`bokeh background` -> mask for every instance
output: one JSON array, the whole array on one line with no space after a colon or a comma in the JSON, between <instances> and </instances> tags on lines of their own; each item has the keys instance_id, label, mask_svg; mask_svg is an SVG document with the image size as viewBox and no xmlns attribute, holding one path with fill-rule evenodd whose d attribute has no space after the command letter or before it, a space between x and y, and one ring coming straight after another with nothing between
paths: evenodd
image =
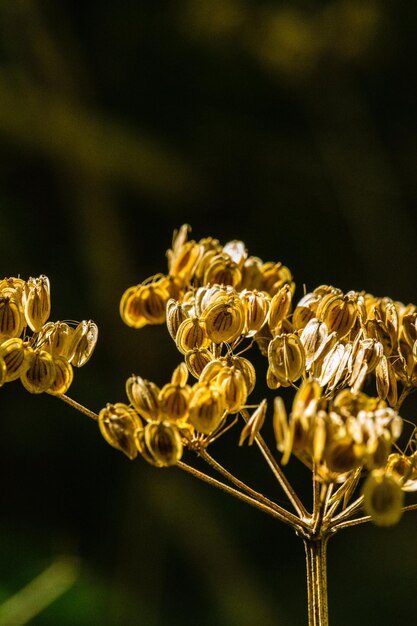
<instances>
[{"instance_id":1,"label":"bokeh background","mask_svg":"<svg viewBox=\"0 0 417 626\"><path fill-rule=\"evenodd\" d=\"M52 284L52 320L93 318L100 327L99 342L92 360L77 373L69 395L96 411L108 402L125 401L124 380L133 372L163 385L180 358L164 327L135 331L123 326L117 309L124 289L166 268L165 250L170 246L173 230L183 223L192 224L194 238L244 239L251 254L286 263L295 275L299 293L323 283L390 296L405 302L416 302L417 164L415 73L417 10L414 4L380 0L155 0L151 1L0 0L0 276L47 274ZM303 547L289 529L180 472L150 468L142 460L131 462L104 442L95 423L49 395L30 396L18 382L0 389L0 601L8 598L53 563L62 568L43 585L70 588L30 623L41 626L206 626L296 626L307 622ZM412 623L417 610L417 516L409 513L393 530L361 527L342 532L329 545L329 600L332 625ZM255 450L237 450L237 432L218 445L219 458L272 497L277 491ZM307 474L293 461L288 470L300 491L308 493ZM416 403L404 405L409 417L416 417Z\"/></svg>"}]
</instances>

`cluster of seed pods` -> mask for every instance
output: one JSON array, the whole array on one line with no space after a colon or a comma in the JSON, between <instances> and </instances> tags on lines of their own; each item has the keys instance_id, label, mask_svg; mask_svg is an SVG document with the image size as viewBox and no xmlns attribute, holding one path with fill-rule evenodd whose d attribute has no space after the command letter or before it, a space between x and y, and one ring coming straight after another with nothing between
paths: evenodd
<instances>
[{"instance_id":1,"label":"cluster of seed pods","mask_svg":"<svg viewBox=\"0 0 417 626\"><path fill-rule=\"evenodd\" d=\"M136 375L127 379L126 390L130 404L108 404L99 414L99 426L105 439L132 459L139 454L158 468L173 465L181 459L184 447L199 452L236 423L243 423L239 444L254 441L264 422L267 411L266 400L249 403L248 399L256 385L256 371L246 352L255 344L267 360L266 382L269 388L292 387L297 390L288 417L282 398L275 397L273 419L277 447L285 464L293 453L324 482L342 484L355 473L358 479L367 476L363 488L366 509L378 524L394 524L400 517L404 491L417 490L417 463L415 427L411 426L402 449L398 443L406 422L397 414L403 401L417 386L417 307L355 291L345 292L324 284L294 303L295 286L290 270L280 263L266 262L249 255L242 241L232 241L222 246L217 239L188 240L189 227L184 226L175 234L172 248L168 252L168 271L126 290L121 299L120 312L125 323L134 328L166 322L169 333L183 357L183 363L174 370L171 382L161 387Z\"/></svg>"},{"instance_id":2,"label":"cluster of seed pods","mask_svg":"<svg viewBox=\"0 0 417 626\"><path fill-rule=\"evenodd\" d=\"M94 349L97 339L97 325L91 321L83 321L75 324L48 321L51 309L50 286L48 278L43 275L37 278L30 278L26 281L20 278L11 277L0 280L0 386L7 382L20 379L24 387L31 393L47 392L54 395L64 394L68 389L73 379L73 367L80 367L88 361Z\"/></svg>"}]
</instances>

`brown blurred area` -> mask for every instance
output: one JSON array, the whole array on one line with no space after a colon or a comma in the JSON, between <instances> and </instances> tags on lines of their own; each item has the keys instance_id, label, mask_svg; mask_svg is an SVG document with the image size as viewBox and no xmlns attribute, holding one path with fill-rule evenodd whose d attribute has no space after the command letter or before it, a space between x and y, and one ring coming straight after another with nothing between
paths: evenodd
<instances>
[{"instance_id":1,"label":"brown blurred area","mask_svg":"<svg viewBox=\"0 0 417 626\"><path fill-rule=\"evenodd\" d=\"M417 10L414 4L377 0L292 1L232 0L79 1L4 0L0 1L0 276L49 276L51 283L53 320L94 318L99 327L99 343L91 360L76 376L69 394L96 412L108 402L125 401L124 381L133 372L163 385L180 359L164 327L135 331L124 326L117 311L121 294L129 286L167 268L165 255L175 228L189 222L194 238L243 239L252 255L285 263L294 273L298 295L323 283L416 303L417 165L415 73ZM0 602L18 590L61 554L77 556L81 567L74 585L30 623L41 626L195 626L289 626L307 622L303 548L287 528L174 470L154 470L141 461L130 462L104 442L95 424L49 395L31 397L17 381L0 389L0 465L2 478L0 528ZM414 587L417 573L416 515L411 512L394 529L354 528L333 539L329 549L329 599L331 625L409 623L417 609ZM256 452L237 449L238 434L232 433L218 448L219 458L271 496L281 498ZM300 490L308 493L308 475L292 461L288 471ZM412 399L404 407L413 417L417 408Z\"/></svg>"}]
</instances>

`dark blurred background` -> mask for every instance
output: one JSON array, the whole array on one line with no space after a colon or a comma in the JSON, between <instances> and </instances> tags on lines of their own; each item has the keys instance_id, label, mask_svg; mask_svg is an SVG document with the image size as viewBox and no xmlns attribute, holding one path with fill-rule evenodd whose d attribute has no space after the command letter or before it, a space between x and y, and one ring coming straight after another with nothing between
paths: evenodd
<instances>
[{"instance_id":1,"label":"dark blurred background","mask_svg":"<svg viewBox=\"0 0 417 626\"><path fill-rule=\"evenodd\" d=\"M165 256L174 229L187 221L195 238L243 239L251 254L287 264L295 275L299 295L323 283L416 302L417 164L415 75L417 10L415 4L389 0L279 1L247 0L95 1L1 0L0 9L0 276L49 276L52 287L52 320L93 318L100 327L99 343L91 361L76 373L69 395L97 412L108 402L125 401L124 381L133 372L163 385L180 358L164 327L131 330L122 324L118 310L121 293L129 286L167 268ZM30 396L17 381L0 389L0 601L9 597L62 555L79 557L73 586L30 623L48 626L195 626L296 626L306 623L304 558L301 542L284 526L180 472L150 468L141 460L131 462L104 442L95 423L49 395ZM415 584L417 569L416 514L411 513L389 531L366 526L341 532L329 545L329 601L332 626L411 623L417 611ZM237 431L218 445L219 458L269 496L281 498L255 450L237 450ZM308 493L308 474L293 461L288 470L301 492ZM404 407L413 418L417 407L411 402Z\"/></svg>"}]
</instances>

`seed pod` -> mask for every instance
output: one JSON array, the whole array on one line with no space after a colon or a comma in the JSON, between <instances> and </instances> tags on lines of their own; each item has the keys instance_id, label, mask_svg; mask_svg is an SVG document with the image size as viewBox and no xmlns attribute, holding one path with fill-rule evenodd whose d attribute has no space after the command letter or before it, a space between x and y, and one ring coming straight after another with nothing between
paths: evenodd
<instances>
[{"instance_id":1,"label":"seed pod","mask_svg":"<svg viewBox=\"0 0 417 626\"><path fill-rule=\"evenodd\" d=\"M394 345L392 338L385 325L381 320L370 319L366 322L365 326L365 330L368 337L373 338L380 342L383 346L383 351L386 356L390 356L392 354Z\"/></svg>"},{"instance_id":2,"label":"seed pod","mask_svg":"<svg viewBox=\"0 0 417 626\"><path fill-rule=\"evenodd\" d=\"M38 278L29 278L24 288L23 295L24 315L29 326L34 332L38 332L49 318L51 305L50 296L50 287L49 280L46 276L42 275Z\"/></svg>"},{"instance_id":3,"label":"seed pod","mask_svg":"<svg viewBox=\"0 0 417 626\"><path fill-rule=\"evenodd\" d=\"M261 269L263 264L262 260L257 257L249 256L245 261L243 266L241 269L242 276L240 286L241 289L255 290L261 290L263 278Z\"/></svg>"},{"instance_id":4,"label":"seed pod","mask_svg":"<svg viewBox=\"0 0 417 626\"><path fill-rule=\"evenodd\" d=\"M166 321L168 330L174 342L180 325L188 316L185 310L179 302L171 298L167 301L166 314Z\"/></svg>"},{"instance_id":5,"label":"seed pod","mask_svg":"<svg viewBox=\"0 0 417 626\"><path fill-rule=\"evenodd\" d=\"M195 378L199 378L206 365L213 359L213 354L204 348L199 348L186 352L185 357L185 363L189 371Z\"/></svg>"},{"instance_id":6,"label":"seed pod","mask_svg":"<svg viewBox=\"0 0 417 626\"><path fill-rule=\"evenodd\" d=\"M292 290L294 289L294 284L290 270L280 262L276 263L272 262L266 262L261 266L262 282L261 290L265 291L272 296L287 282Z\"/></svg>"},{"instance_id":7,"label":"seed pod","mask_svg":"<svg viewBox=\"0 0 417 626\"><path fill-rule=\"evenodd\" d=\"M199 383L209 384L215 380L217 376L224 368L228 369L225 359L221 358L217 359L212 359L207 365L202 372L199 379Z\"/></svg>"},{"instance_id":8,"label":"seed pod","mask_svg":"<svg viewBox=\"0 0 417 626\"><path fill-rule=\"evenodd\" d=\"M223 247L223 253L229 256L234 263L240 268L242 267L247 258L247 250L245 244L241 241L237 240L233 240L226 243Z\"/></svg>"},{"instance_id":9,"label":"seed pod","mask_svg":"<svg viewBox=\"0 0 417 626\"><path fill-rule=\"evenodd\" d=\"M326 356L323 361L320 375L318 379L319 383L322 387L326 386L332 379L336 374L341 363L344 357L346 349L344 344L337 342Z\"/></svg>"},{"instance_id":10,"label":"seed pod","mask_svg":"<svg viewBox=\"0 0 417 626\"><path fill-rule=\"evenodd\" d=\"M305 367L305 358L304 349L299 337L295 334L280 334L271 341L268 350L268 361L274 375L282 386L288 386L299 378L303 374Z\"/></svg>"},{"instance_id":11,"label":"seed pod","mask_svg":"<svg viewBox=\"0 0 417 626\"><path fill-rule=\"evenodd\" d=\"M202 252L200 246L194 241L185 242L176 253L175 256L169 264L169 272L170 276L174 277L178 284L185 287L190 281L193 275L193 273L200 258Z\"/></svg>"},{"instance_id":12,"label":"seed pod","mask_svg":"<svg viewBox=\"0 0 417 626\"><path fill-rule=\"evenodd\" d=\"M255 387L256 381L256 372L254 367L252 363L247 359L243 357L239 356L234 356L232 360L233 366L241 371L244 377L245 382L247 390L247 394L250 395Z\"/></svg>"},{"instance_id":13,"label":"seed pod","mask_svg":"<svg viewBox=\"0 0 417 626\"><path fill-rule=\"evenodd\" d=\"M91 320L83 320L77 326L74 331L68 351L68 360L74 367L81 367L88 361L92 354L96 345L98 334L98 326Z\"/></svg>"},{"instance_id":14,"label":"seed pod","mask_svg":"<svg viewBox=\"0 0 417 626\"><path fill-rule=\"evenodd\" d=\"M186 385L188 377L188 372L186 364L182 362L177 366L173 372L171 379L171 384L182 386Z\"/></svg>"},{"instance_id":15,"label":"seed pod","mask_svg":"<svg viewBox=\"0 0 417 626\"><path fill-rule=\"evenodd\" d=\"M371 516L372 521L379 526L390 526L396 524L399 520L402 514L404 495L399 482L395 476L384 472L376 470L371 473L366 480L363 488L364 504L364 508L366 513Z\"/></svg>"},{"instance_id":16,"label":"seed pod","mask_svg":"<svg viewBox=\"0 0 417 626\"><path fill-rule=\"evenodd\" d=\"M32 357L33 351L27 349L27 348L21 338L12 338L3 342L0 348L0 356L4 361L6 368L5 382L9 382L19 378L29 366Z\"/></svg>"},{"instance_id":17,"label":"seed pod","mask_svg":"<svg viewBox=\"0 0 417 626\"><path fill-rule=\"evenodd\" d=\"M267 403L265 399L264 399L255 410L250 417L242 430L241 435L239 441L239 446L242 446L246 439L249 438L248 445L252 446L256 437L259 433L262 427L265 420L267 407Z\"/></svg>"},{"instance_id":18,"label":"seed pod","mask_svg":"<svg viewBox=\"0 0 417 626\"><path fill-rule=\"evenodd\" d=\"M408 344L409 346L413 346L417 339L417 313L405 315L402 319L401 330L402 336Z\"/></svg>"},{"instance_id":19,"label":"seed pod","mask_svg":"<svg viewBox=\"0 0 417 626\"><path fill-rule=\"evenodd\" d=\"M210 343L205 322L197 317L185 319L179 326L175 340L176 341L176 345L179 351L184 354L187 352L196 348L206 348Z\"/></svg>"},{"instance_id":20,"label":"seed pod","mask_svg":"<svg viewBox=\"0 0 417 626\"><path fill-rule=\"evenodd\" d=\"M220 370L215 379L223 394L224 399L225 409L230 413L234 413L239 412L245 403L247 398L247 390L244 377L241 371L234 367L228 367L226 366Z\"/></svg>"},{"instance_id":21,"label":"seed pod","mask_svg":"<svg viewBox=\"0 0 417 626\"><path fill-rule=\"evenodd\" d=\"M47 322L40 331L36 343L36 347L42 348L50 352L53 357L61 356L68 360L70 354L71 346L74 335L74 329L64 322Z\"/></svg>"},{"instance_id":22,"label":"seed pod","mask_svg":"<svg viewBox=\"0 0 417 626\"><path fill-rule=\"evenodd\" d=\"M294 397L291 414L294 419L297 419L303 417L310 418L315 416L321 396L322 389L316 380L305 380L300 386Z\"/></svg>"},{"instance_id":23,"label":"seed pod","mask_svg":"<svg viewBox=\"0 0 417 626\"><path fill-rule=\"evenodd\" d=\"M293 312L292 317L292 322L295 330L299 330L303 329L310 320L314 317L316 317L315 311L316 311L320 298L317 294L313 293L308 293L299 301Z\"/></svg>"},{"instance_id":24,"label":"seed pod","mask_svg":"<svg viewBox=\"0 0 417 626\"><path fill-rule=\"evenodd\" d=\"M102 435L107 442L113 447L124 453L129 459L133 460L137 456L138 452L135 441L135 432L143 430L141 421L139 417L132 407L130 407L123 403L112 404L108 403L100 412L98 416L98 424Z\"/></svg>"},{"instance_id":25,"label":"seed pod","mask_svg":"<svg viewBox=\"0 0 417 626\"><path fill-rule=\"evenodd\" d=\"M7 296L2 295L0 298L0 342L9 338L18 337L22 332L24 325L24 319L22 307L16 299L7 295Z\"/></svg>"},{"instance_id":26,"label":"seed pod","mask_svg":"<svg viewBox=\"0 0 417 626\"><path fill-rule=\"evenodd\" d=\"M189 404L189 421L195 427L198 432L208 435L215 431L221 423L225 415L225 410L223 394L217 385L213 384L209 385L198 383L192 388Z\"/></svg>"},{"instance_id":27,"label":"seed pod","mask_svg":"<svg viewBox=\"0 0 417 626\"><path fill-rule=\"evenodd\" d=\"M183 451L183 446L180 433L176 425L171 422L151 422L146 425L143 432L146 449L149 454L154 460L156 465L160 467L166 467L175 465L181 459Z\"/></svg>"},{"instance_id":28,"label":"seed pod","mask_svg":"<svg viewBox=\"0 0 417 626\"><path fill-rule=\"evenodd\" d=\"M275 390L282 386L277 376L274 373L271 367L269 366L267 370L266 379L267 385L269 389Z\"/></svg>"},{"instance_id":29,"label":"seed pod","mask_svg":"<svg viewBox=\"0 0 417 626\"><path fill-rule=\"evenodd\" d=\"M58 395L65 394L72 382L73 378L73 369L71 365L64 357L57 356L59 357L53 357L55 368L55 377L53 382L47 390L47 392L53 395Z\"/></svg>"},{"instance_id":30,"label":"seed pod","mask_svg":"<svg viewBox=\"0 0 417 626\"><path fill-rule=\"evenodd\" d=\"M159 407L165 418L174 421L184 421L188 416L188 404L191 388L187 385L181 386L170 383L163 386L159 394L158 399Z\"/></svg>"},{"instance_id":31,"label":"seed pod","mask_svg":"<svg viewBox=\"0 0 417 626\"><path fill-rule=\"evenodd\" d=\"M387 357L383 354L380 360L376 367L375 371L377 392L379 397L383 400L387 398L389 391L390 384L389 363Z\"/></svg>"},{"instance_id":32,"label":"seed pod","mask_svg":"<svg viewBox=\"0 0 417 626\"><path fill-rule=\"evenodd\" d=\"M129 400L139 414L141 416L148 421L153 421L157 419L159 415L159 405L158 398L160 390L157 385L150 381L142 379L141 377L132 375L126 382L126 392Z\"/></svg>"},{"instance_id":33,"label":"seed pod","mask_svg":"<svg viewBox=\"0 0 417 626\"><path fill-rule=\"evenodd\" d=\"M203 320L205 321L207 333L211 341L218 344L225 342L231 343L243 334L245 319L243 306L238 297L224 302L217 302L209 306L203 313Z\"/></svg>"},{"instance_id":34,"label":"seed pod","mask_svg":"<svg viewBox=\"0 0 417 626\"><path fill-rule=\"evenodd\" d=\"M339 474L351 471L361 464L361 459L356 455L354 442L351 437L346 436L331 442L329 446L326 447L324 459L330 471Z\"/></svg>"},{"instance_id":35,"label":"seed pod","mask_svg":"<svg viewBox=\"0 0 417 626\"><path fill-rule=\"evenodd\" d=\"M241 273L237 264L233 262L229 256L225 254L218 254L212 259L210 264L204 274L204 283L209 284L230 285L235 287L241 282Z\"/></svg>"},{"instance_id":36,"label":"seed pod","mask_svg":"<svg viewBox=\"0 0 417 626\"><path fill-rule=\"evenodd\" d=\"M7 370L6 364L3 358L0 355L0 388L5 382Z\"/></svg>"},{"instance_id":37,"label":"seed pod","mask_svg":"<svg viewBox=\"0 0 417 626\"><path fill-rule=\"evenodd\" d=\"M53 358L47 351L38 349L34 351L28 368L21 374L20 378L23 385L30 393L41 393L46 391L53 383L55 379L55 364Z\"/></svg>"},{"instance_id":38,"label":"seed pod","mask_svg":"<svg viewBox=\"0 0 417 626\"><path fill-rule=\"evenodd\" d=\"M142 300L138 297L143 286L141 285L129 287L123 294L120 303L119 311L123 322L130 327L137 329L144 327L148 322L143 314L142 307Z\"/></svg>"},{"instance_id":39,"label":"seed pod","mask_svg":"<svg viewBox=\"0 0 417 626\"><path fill-rule=\"evenodd\" d=\"M305 326L300 336L300 340L304 347L306 362L306 370L309 370L313 362L319 357L325 346L328 335L327 325L316 318L312 318Z\"/></svg>"},{"instance_id":40,"label":"seed pod","mask_svg":"<svg viewBox=\"0 0 417 626\"><path fill-rule=\"evenodd\" d=\"M243 304L245 316L245 333L247 336L251 336L260 330L266 320L268 313L270 301L269 297L266 293L257 291L249 291L245 290L241 292L240 297Z\"/></svg>"},{"instance_id":41,"label":"seed pod","mask_svg":"<svg viewBox=\"0 0 417 626\"><path fill-rule=\"evenodd\" d=\"M417 464L416 466L417 458L416 453L410 456L404 454L393 453L389 455L386 467L386 472L395 476L401 484L403 492L413 492L417 491Z\"/></svg>"},{"instance_id":42,"label":"seed pod","mask_svg":"<svg viewBox=\"0 0 417 626\"><path fill-rule=\"evenodd\" d=\"M287 415L284 403L281 397L275 397L274 404L273 425L277 448L283 455L281 462L282 465L287 464L291 454L292 448L292 440L293 432L289 427Z\"/></svg>"},{"instance_id":43,"label":"seed pod","mask_svg":"<svg viewBox=\"0 0 417 626\"><path fill-rule=\"evenodd\" d=\"M317 317L325 323L329 332L336 332L340 340L347 335L355 323L357 316L357 311L355 303L347 296L343 296L328 294L319 302L317 309Z\"/></svg>"},{"instance_id":44,"label":"seed pod","mask_svg":"<svg viewBox=\"0 0 417 626\"><path fill-rule=\"evenodd\" d=\"M273 297L270 304L268 319L268 324L272 334L279 327L290 311L292 299L292 292L289 284L285 284Z\"/></svg>"},{"instance_id":45,"label":"seed pod","mask_svg":"<svg viewBox=\"0 0 417 626\"><path fill-rule=\"evenodd\" d=\"M149 324L155 325L164 323L166 319L166 306L169 299L170 295L164 284L163 279L155 282L144 285L142 289L140 289L137 295L139 302L139 307L142 314Z\"/></svg>"}]
</instances>

